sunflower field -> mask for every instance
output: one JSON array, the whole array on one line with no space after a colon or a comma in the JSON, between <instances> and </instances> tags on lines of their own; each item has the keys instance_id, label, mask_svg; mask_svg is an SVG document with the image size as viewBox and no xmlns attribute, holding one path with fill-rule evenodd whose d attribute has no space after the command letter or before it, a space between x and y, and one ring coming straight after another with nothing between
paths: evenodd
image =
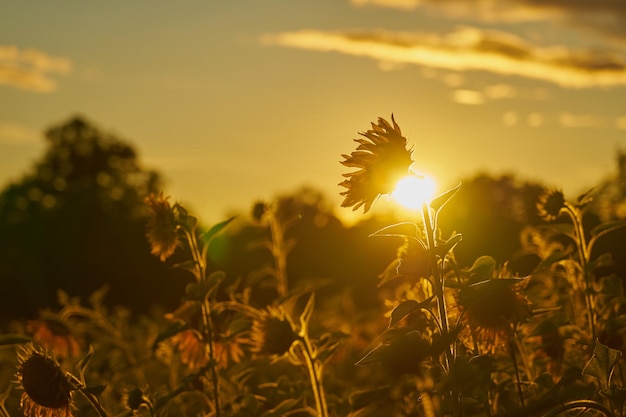
<instances>
[{"instance_id":1,"label":"sunflower field","mask_svg":"<svg viewBox=\"0 0 626 417\"><path fill-rule=\"evenodd\" d=\"M237 233L242 250L226 264L215 261L230 248L222 244L243 227L236 216L207 227L183 206L161 192L151 192L141 200L146 214L141 230L149 255L183 280L175 309L154 307L139 314L106 302L108 287L97 288L86 298L58 288L56 306L39 309L35 317L6 321L0 340L0 414L6 417L120 417L124 416L299 417L624 416L626 399L623 352L626 348L626 278L621 271L626 224L616 204L596 205L600 194L596 188L569 200L559 188L539 187L519 228L510 231L494 221L472 223L484 213L464 211L468 220L455 225L454 207L467 185L462 182L438 195L421 199L408 218L362 226L367 233L351 235L344 241L314 246L315 235L291 233L309 215L292 200L291 211L274 202L255 202L246 224L250 233ZM421 178L413 169L412 150L394 117L380 118L354 140L357 148L341 157L347 171L339 183L344 208L368 212L405 177ZM519 248L503 260L496 241L492 253L479 253L472 236L488 237L503 231ZM320 266L321 260L337 270L353 264L351 286L341 285ZM128 296L149 305L151 284ZM318 229L328 226L329 218L318 212L309 217ZM372 270L374 252L385 260L378 270Z\"/></svg>"}]
</instances>

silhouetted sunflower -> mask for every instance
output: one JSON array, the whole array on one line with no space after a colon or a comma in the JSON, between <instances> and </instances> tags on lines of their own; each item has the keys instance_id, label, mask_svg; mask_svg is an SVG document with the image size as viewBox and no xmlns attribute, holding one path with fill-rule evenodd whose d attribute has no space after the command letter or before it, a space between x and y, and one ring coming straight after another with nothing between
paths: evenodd
<instances>
[{"instance_id":1,"label":"silhouetted sunflower","mask_svg":"<svg viewBox=\"0 0 626 417\"><path fill-rule=\"evenodd\" d=\"M476 283L463 288L458 292L457 303L460 309L464 314L465 319L470 328L477 334L480 341L491 351L502 342L509 340L516 325L531 316L531 306L529 300L519 292L525 279L511 278L497 278Z\"/></svg>"},{"instance_id":2,"label":"silhouetted sunflower","mask_svg":"<svg viewBox=\"0 0 626 417\"><path fill-rule=\"evenodd\" d=\"M371 123L372 129L358 133L365 138L354 139L359 145L356 150L349 155L341 155L345 159L341 162L344 166L358 168L355 172L342 175L347 178L338 185L348 189L339 194L345 197L341 207L352 207L356 210L363 206L365 214L377 198L382 195L391 193L400 179L406 176L412 163L412 151L406 148L407 142L406 138L402 136L400 128L395 121L392 114L392 125L383 118L378 118L378 124Z\"/></svg>"},{"instance_id":3,"label":"silhouetted sunflower","mask_svg":"<svg viewBox=\"0 0 626 417\"><path fill-rule=\"evenodd\" d=\"M561 213L561 211L565 206L565 199L562 191L554 189L555 190L546 190L539 196L539 200L537 204L538 213L540 217L547 221L555 221Z\"/></svg>"},{"instance_id":4,"label":"silhouetted sunflower","mask_svg":"<svg viewBox=\"0 0 626 417\"><path fill-rule=\"evenodd\" d=\"M178 229L178 223L174 212L168 201L168 197L164 197L162 193L157 196L152 194L144 200L150 209L150 217L148 217L146 235L151 246L151 253L156 256L159 256L160 260L163 261L170 257L181 244Z\"/></svg>"},{"instance_id":5,"label":"silhouetted sunflower","mask_svg":"<svg viewBox=\"0 0 626 417\"><path fill-rule=\"evenodd\" d=\"M288 352L296 338L296 333L291 323L282 311L275 308L270 307L261 313L253 322L251 333L251 351L259 354L280 356Z\"/></svg>"},{"instance_id":6,"label":"silhouetted sunflower","mask_svg":"<svg viewBox=\"0 0 626 417\"><path fill-rule=\"evenodd\" d=\"M180 359L182 363L189 367L190 370L196 371L208 363L208 356L206 348L206 343L203 339L201 334L197 330L191 329L187 329L178 333L170 338L170 342L175 346L180 355Z\"/></svg>"},{"instance_id":7,"label":"silhouetted sunflower","mask_svg":"<svg viewBox=\"0 0 626 417\"><path fill-rule=\"evenodd\" d=\"M71 417L71 404L73 388L65 373L61 368L59 363L54 358L39 350L31 344L18 351L17 380L24 392L21 397L20 404L26 416L35 417Z\"/></svg>"},{"instance_id":8,"label":"silhouetted sunflower","mask_svg":"<svg viewBox=\"0 0 626 417\"><path fill-rule=\"evenodd\" d=\"M62 318L55 314L44 311L39 319L27 322L26 328L32 334L35 341L47 349L53 352L57 358L61 359L71 357L76 357L80 352L80 347L78 342L73 334L69 325Z\"/></svg>"}]
</instances>

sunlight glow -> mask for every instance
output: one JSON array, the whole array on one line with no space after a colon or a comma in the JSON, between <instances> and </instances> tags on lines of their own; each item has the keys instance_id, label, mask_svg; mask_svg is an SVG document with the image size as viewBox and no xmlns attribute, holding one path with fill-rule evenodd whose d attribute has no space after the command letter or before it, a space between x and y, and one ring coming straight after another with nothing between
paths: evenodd
<instances>
[{"instance_id":1,"label":"sunlight glow","mask_svg":"<svg viewBox=\"0 0 626 417\"><path fill-rule=\"evenodd\" d=\"M405 177L400 180L391 195L394 200L406 208L411 209L417 209L434 197L435 189L435 182L431 177L417 174L413 174Z\"/></svg>"}]
</instances>

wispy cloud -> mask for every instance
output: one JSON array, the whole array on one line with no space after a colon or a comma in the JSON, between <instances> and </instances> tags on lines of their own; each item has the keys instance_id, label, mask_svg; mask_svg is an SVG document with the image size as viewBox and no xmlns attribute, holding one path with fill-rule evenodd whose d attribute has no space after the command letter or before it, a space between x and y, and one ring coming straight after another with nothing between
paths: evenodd
<instances>
[{"instance_id":1,"label":"wispy cloud","mask_svg":"<svg viewBox=\"0 0 626 417\"><path fill-rule=\"evenodd\" d=\"M51 56L43 52L33 49L20 49L15 46L0 45L0 84L8 85L25 90L43 93L51 92L57 89L57 83L53 76L58 75L64 76L69 74L72 70L72 62L68 59Z\"/></svg>"},{"instance_id":2,"label":"wispy cloud","mask_svg":"<svg viewBox=\"0 0 626 417\"><path fill-rule=\"evenodd\" d=\"M380 62L403 63L457 71L481 70L504 75L511 75L546 81L568 88L602 87L626 85L626 61L619 55L589 50L574 50L562 46L548 47L537 46L507 32L464 27L446 35L388 32L383 31L363 32L329 32L310 30L281 33L264 37L263 42L284 46L319 51L332 51L350 55L369 58Z\"/></svg>"},{"instance_id":3,"label":"wispy cloud","mask_svg":"<svg viewBox=\"0 0 626 417\"><path fill-rule=\"evenodd\" d=\"M609 39L626 45L626 2L619 0L349 0L354 6L373 6L398 9L405 11L426 7L432 10L437 10L451 18L468 18L480 21L507 23L530 21L547 21L551 23L560 23L573 28L582 28L590 30Z\"/></svg>"},{"instance_id":4,"label":"wispy cloud","mask_svg":"<svg viewBox=\"0 0 626 417\"><path fill-rule=\"evenodd\" d=\"M473 105L477 105L484 104L485 100L484 96L481 92L473 90L465 89L460 89L453 92L453 101L460 104Z\"/></svg>"},{"instance_id":5,"label":"wispy cloud","mask_svg":"<svg viewBox=\"0 0 626 417\"><path fill-rule=\"evenodd\" d=\"M592 114L576 114L564 112L559 115L558 120L559 124L563 127L570 128L583 128L600 127L605 125L605 120L602 118Z\"/></svg>"},{"instance_id":6,"label":"wispy cloud","mask_svg":"<svg viewBox=\"0 0 626 417\"><path fill-rule=\"evenodd\" d=\"M403 10L408 10L413 9L419 6L422 1L420 0L350 0L351 3L357 6L361 6L372 5L391 8L395 8Z\"/></svg>"},{"instance_id":7,"label":"wispy cloud","mask_svg":"<svg viewBox=\"0 0 626 417\"><path fill-rule=\"evenodd\" d=\"M37 142L39 133L35 130L17 123L11 122L0 122L0 144L16 145L29 144Z\"/></svg>"}]
</instances>

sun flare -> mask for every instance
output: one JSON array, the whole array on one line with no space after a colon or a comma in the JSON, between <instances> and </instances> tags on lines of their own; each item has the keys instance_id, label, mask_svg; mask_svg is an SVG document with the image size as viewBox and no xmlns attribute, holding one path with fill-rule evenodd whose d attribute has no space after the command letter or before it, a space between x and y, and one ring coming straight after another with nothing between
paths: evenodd
<instances>
[{"instance_id":1,"label":"sun flare","mask_svg":"<svg viewBox=\"0 0 626 417\"><path fill-rule=\"evenodd\" d=\"M430 200L434 195L436 187L433 178L424 175L416 174L412 174L400 179L391 195L394 200L404 207L410 209L417 209Z\"/></svg>"}]
</instances>

